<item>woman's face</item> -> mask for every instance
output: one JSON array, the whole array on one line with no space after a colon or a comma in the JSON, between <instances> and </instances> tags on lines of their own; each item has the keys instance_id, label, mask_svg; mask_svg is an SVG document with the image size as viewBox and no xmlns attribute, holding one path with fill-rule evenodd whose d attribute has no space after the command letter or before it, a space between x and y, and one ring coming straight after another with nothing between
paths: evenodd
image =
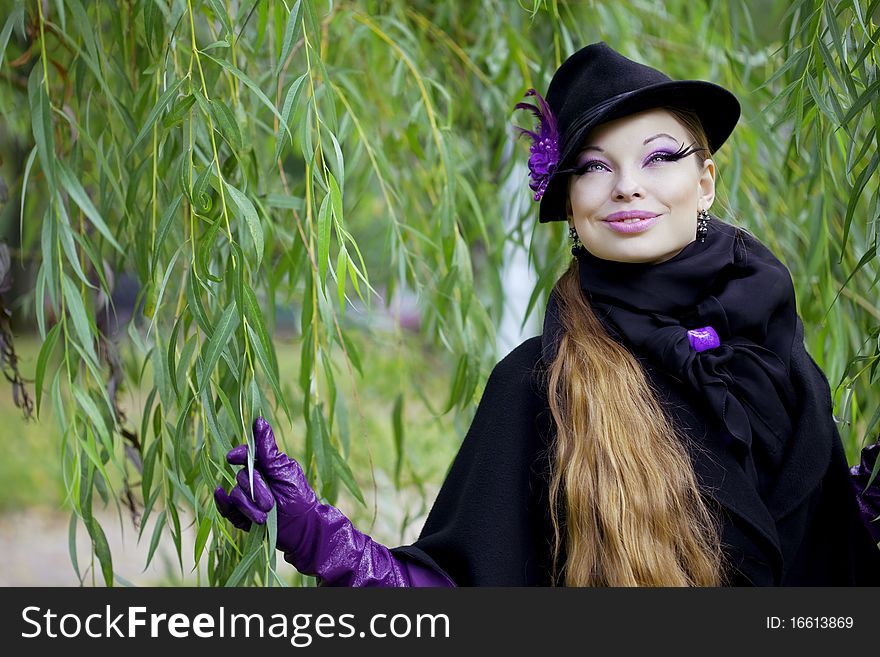
<instances>
[{"instance_id":1,"label":"woman's face","mask_svg":"<svg viewBox=\"0 0 880 657\"><path fill-rule=\"evenodd\" d=\"M707 151L700 151L677 160L670 160L670 156L694 141L687 129L666 109L655 108L601 124L589 133L574 164L579 172L571 176L569 183L569 224L574 226L583 245L594 256L607 260L638 263L660 263L675 256L696 237L698 209L708 210L714 199L715 165L711 159L704 159ZM652 219L629 225L608 221L618 212L635 211L657 216Z\"/></svg>"}]
</instances>

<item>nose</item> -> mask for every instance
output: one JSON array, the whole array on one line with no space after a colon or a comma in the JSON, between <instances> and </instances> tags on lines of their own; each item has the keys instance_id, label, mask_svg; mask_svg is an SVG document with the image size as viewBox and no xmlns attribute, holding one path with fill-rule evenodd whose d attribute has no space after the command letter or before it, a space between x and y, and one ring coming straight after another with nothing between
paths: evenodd
<instances>
[{"instance_id":1,"label":"nose","mask_svg":"<svg viewBox=\"0 0 880 657\"><path fill-rule=\"evenodd\" d=\"M631 198L644 198L644 190L636 177L632 175L626 170L622 170L620 174L616 179L612 194L615 200L625 200Z\"/></svg>"}]
</instances>

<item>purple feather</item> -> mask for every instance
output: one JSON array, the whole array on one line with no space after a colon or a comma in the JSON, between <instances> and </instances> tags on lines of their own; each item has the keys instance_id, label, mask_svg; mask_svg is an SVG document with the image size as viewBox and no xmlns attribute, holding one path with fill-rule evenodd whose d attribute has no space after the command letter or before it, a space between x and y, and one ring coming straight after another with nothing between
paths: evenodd
<instances>
[{"instance_id":1,"label":"purple feather","mask_svg":"<svg viewBox=\"0 0 880 657\"><path fill-rule=\"evenodd\" d=\"M538 105L524 102L517 103L514 109L526 109L531 111L539 121L537 132L530 131L517 126L514 127L521 134L530 135L532 142L528 164L531 179L529 186L535 193L533 199L538 202L545 192L559 159L559 136L557 122L544 98L532 87L526 92L525 96L535 96Z\"/></svg>"}]
</instances>

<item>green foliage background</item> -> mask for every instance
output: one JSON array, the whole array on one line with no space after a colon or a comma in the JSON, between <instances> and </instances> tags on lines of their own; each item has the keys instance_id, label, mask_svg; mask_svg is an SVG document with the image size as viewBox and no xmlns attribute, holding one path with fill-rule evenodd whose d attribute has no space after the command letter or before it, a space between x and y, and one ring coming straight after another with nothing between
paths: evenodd
<instances>
[{"instance_id":1,"label":"green foliage background","mask_svg":"<svg viewBox=\"0 0 880 657\"><path fill-rule=\"evenodd\" d=\"M59 451L73 534L78 523L86 526L106 584L114 583L112 555L94 511L96 496L136 512L142 529L153 516L150 556L161 541L173 541L182 571L207 560L208 584L278 585L272 526L243 536L216 514L210 495L217 482L234 483L224 452L250 437L250 421L260 413L270 418L325 500L335 503L342 490L366 505L359 483L372 473L351 470L349 454L363 427L362 395L375 383L362 375L377 343L352 316L352 299L368 306L404 287L418 292L422 311L421 335L455 364L441 403L426 398L403 358L391 408L397 486L407 467L405 408L418 395L437 416L451 412L464 427L495 359L495 333L505 302L501 277L505 245L526 249L538 278L528 309L540 318L548 291L570 258L562 225L538 226L526 184L527 147L511 129L531 120L511 110L530 86L544 91L554 69L573 50L597 39L676 78L706 78L730 88L742 101L743 117L733 137L717 155L720 194L712 211L755 232L791 268L809 350L830 379L842 436L852 458L880 422L878 274L878 18L878 0L600 2L411 0L133 0L113 2L0 1L0 112L2 116L2 174L9 191L0 216L17 268L32 267L36 277L14 310L21 325L31 321L41 341L33 388L38 413L50 403L61 436ZM115 272L132 271L142 285L144 311L115 341L100 324ZM146 403L127 418L117 396L126 386L146 391ZM181 510L194 518L195 550L181 551ZM278 341L297 347L299 361L279 368ZM280 331L278 308L293 311L294 331ZM84 581L76 550L70 548L73 566Z\"/></svg>"}]
</instances>

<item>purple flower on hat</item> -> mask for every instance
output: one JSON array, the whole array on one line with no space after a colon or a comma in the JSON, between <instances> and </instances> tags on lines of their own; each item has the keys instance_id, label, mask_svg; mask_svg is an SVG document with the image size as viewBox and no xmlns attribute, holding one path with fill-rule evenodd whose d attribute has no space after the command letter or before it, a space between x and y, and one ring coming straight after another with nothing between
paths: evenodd
<instances>
[{"instance_id":1,"label":"purple flower on hat","mask_svg":"<svg viewBox=\"0 0 880 657\"><path fill-rule=\"evenodd\" d=\"M539 125L536 132L528 130L515 126L516 130L531 137L532 143L530 150L531 155L528 161L531 179L529 186L535 193L534 200L539 201L545 192L559 159L559 136L557 122L549 106L541 95L535 89L531 88L526 92L525 96L535 96L537 100L537 105L520 101L514 109L529 109L539 120Z\"/></svg>"}]
</instances>

